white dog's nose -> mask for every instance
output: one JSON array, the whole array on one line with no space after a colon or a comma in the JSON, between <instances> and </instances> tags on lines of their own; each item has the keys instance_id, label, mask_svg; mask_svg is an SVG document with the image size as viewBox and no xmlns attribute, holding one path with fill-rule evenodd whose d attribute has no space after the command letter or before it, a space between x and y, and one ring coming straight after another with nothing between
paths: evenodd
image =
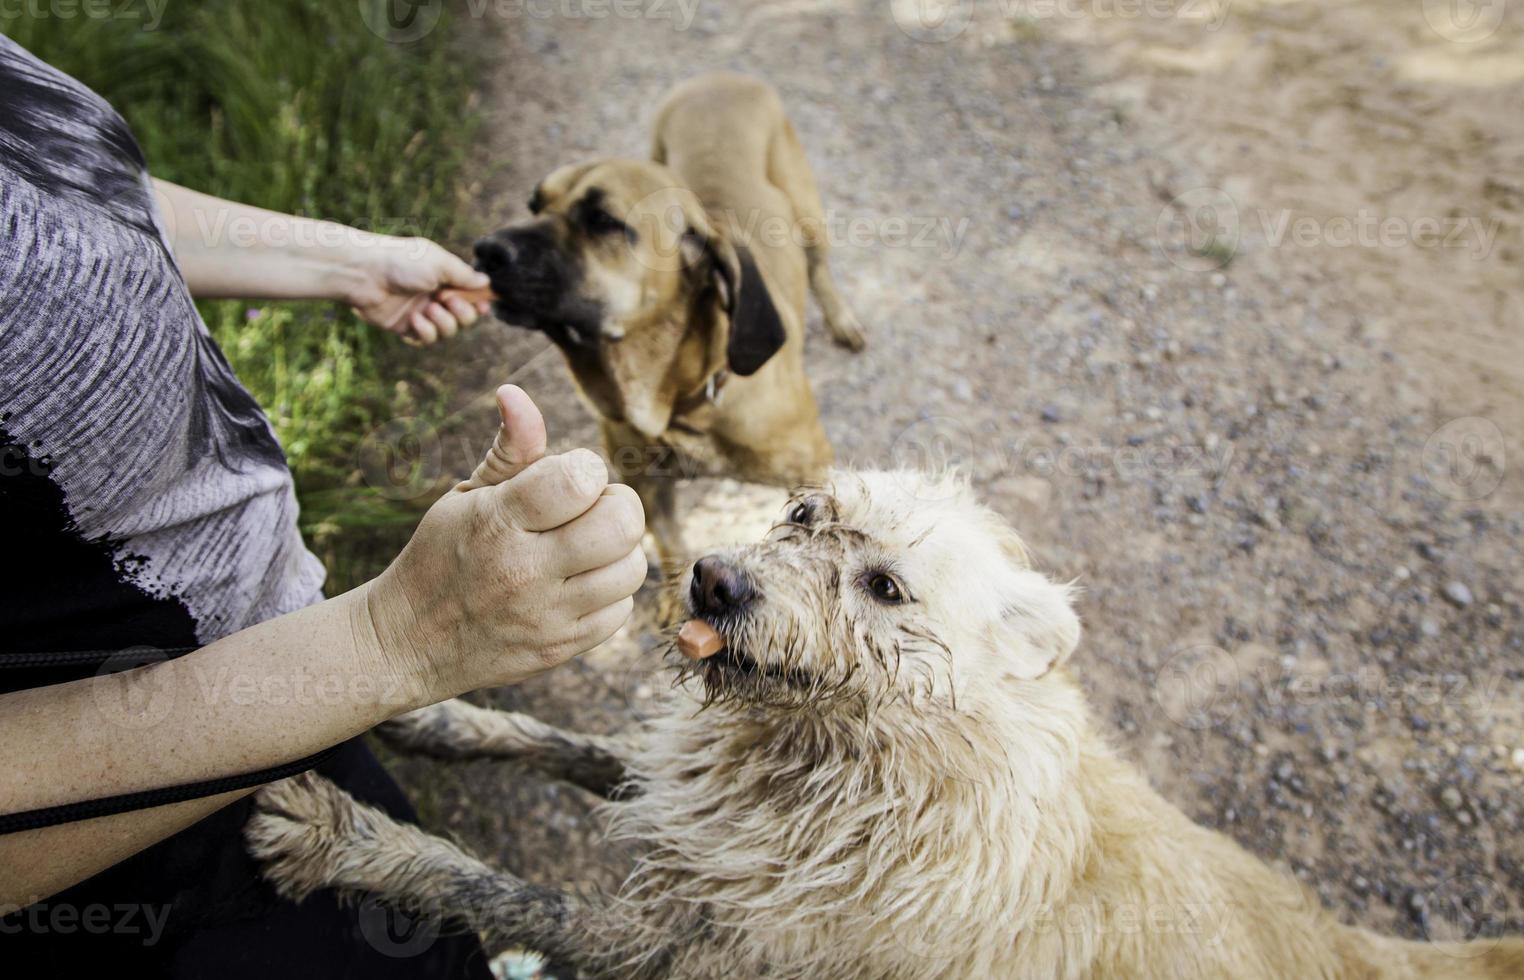
<instances>
[{"instance_id":1,"label":"white dog's nose","mask_svg":"<svg viewBox=\"0 0 1524 980\"><path fill-rule=\"evenodd\" d=\"M693 567L690 595L695 612L715 614L733 613L741 609L756 597L756 590L749 576L725 559L712 555L700 559Z\"/></svg>"}]
</instances>

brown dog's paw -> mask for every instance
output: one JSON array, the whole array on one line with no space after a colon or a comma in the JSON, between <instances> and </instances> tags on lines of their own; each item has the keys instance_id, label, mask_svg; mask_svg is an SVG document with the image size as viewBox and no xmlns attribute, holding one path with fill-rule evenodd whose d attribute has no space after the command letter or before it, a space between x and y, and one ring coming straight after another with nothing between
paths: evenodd
<instances>
[{"instance_id":1,"label":"brown dog's paw","mask_svg":"<svg viewBox=\"0 0 1524 980\"><path fill-rule=\"evenodd\" d=\"M833 317L826 319L827 330L834 344L854 352L861 352L866 346L865 330L852 312L842 309Z\"/></svg>"},{"instance_id":2,"label":"brown dog's paw","mask_svg":"<svg viewBox=\"0 0 1524 980\"><path fill-rule=\"evenodd\" d=\"M349 836L355 832L349 817L354 801L330 782L309 772L266 786L254 796L254 811L244 826L245 841L251 855L263 865L262 872L282 895L297 902L316 890L336 884L329 871Z\"/></svg>"}]
</instances>

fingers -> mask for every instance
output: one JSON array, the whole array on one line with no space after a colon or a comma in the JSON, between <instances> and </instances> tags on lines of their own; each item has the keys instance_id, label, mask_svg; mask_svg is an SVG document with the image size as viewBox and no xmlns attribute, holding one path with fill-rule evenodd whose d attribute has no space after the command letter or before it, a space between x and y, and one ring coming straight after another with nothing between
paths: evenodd
<instances>
[{"instance_id":1,"label":"fingers","mask_svg":"<svg viewBox=\"0 0 1524 980\"><path fill-rule=\"evenodd\" d=\"M594 453L585 449L578 449L565 454L539 459L496 488L496 504L509 524L524 531L550 531L568 523L594 507L607 486L608 474L603 461ZM601 560L558 572L563 577L608 563L623 554L623 549Z\"/></svg>"},{"instance_id":2,"label":"fingers","mask_svg":"<svg viewBox=\"0 0 1524 980\"><path fill-rule=\"evenodd\" d=\"M528 394L516 385L503 385L497 389L496 400L502 422L491 448L470 478L456 486L457 492L504 483L544 456L547 438L543 416Z\"/></svg>"},{"instance_id":3,"label":"fingers","mask_svg":"<svg viewBox=\"0 0 1524 980\"><path fill-rule=\"evenodd\" d=\"M566 600L578 615L586 615L633 595L644 583L647 573L647 560L643 549L637 546L615 562L568 578L565 583Z\"/></svg>"},{"instance_id":4,"label":"fingers","mask_svg":"<svg viewBox=\"0 0 1524 980\"><path fill-rule=\"evenodd\" d=\"M430 242L426 242L427 255L433 256L432 263L425 258L425 275L435 281L434 287L413 301L418 304L404 315L404 338L425 345L456 336L459 332L490 311L490 303L473 301L457 296L446 297L441 301L430 297L440 289L452 288L479 290L490 287L490 279L484 274L473 269L458 257ZM402 291L402 284L394 282L390 288L395 292Z\"/></svg>"},{"instance_id":5,"label":"fingers","mask_svg":"<svg viewBox=\"0 0 1524 980\"><path fill-rule=\"evenodd\" d=\"M422 344L426 345L434 343L438 338L438 332L436 326L425 314L425 308L421 308L411 313L408 320L413 339Z\"/></svg>"},{"instance_id":6,"label":"fingers","mask_svg":"<svg viewBox=\"0 0 1524 980\"><path fill-rule=\"evenodd\" d=\"M450 286L466 289L484 289L490 286L490 278L484 273L474 269L458 257L441 249L442 256L438 272L441 286Z\"/></svg>"},{"instance_id":7,"label":"fingers","mask_svg":"<svg viewBox=\"0 0 1524 980\"><path fill-rule=\"evenodd\" d=\"M467 327L476 321L482 313L478 308L479 304L475 304L459 298L450 298L445 301L444 305L457 322L460 328Z\"/></svg>"},{"instance_id":8,"label":"fingers","mask_svg":"<svg viewBox=\"0 0 1524 980\"><path fill-rule=\"evenodd\" d=\"M452 312L439 302L430 302L423 308L423 314L436 326L440 339L448 339L453 337L458 333L461 326Z\"/></svg>"},{"instance_id":9,"label":"fingers","mask_svg":"<svg viewBox=\"0 0 1524 980\"><path fill-rule=\"evenodd\" d=\"M583 617L579 621L581 639L579 644L584 652L597 646L610 638L628 621L633 610L634 601L632 597L627 597Z\"/></svg>"},{"instance_id":10,"label":"fingers","mask_svg":"<svg viewBox=\"0 0 1524 980\"><path fill-rule=\"evenodd\" d=\"M614 484L604 489L597 502L578 519L562 525L543 535L543 543L551 569L568 578L618 561L639 544L644 531L644 515L638 495L626 485Z\"/></svg>"}]
</instances>

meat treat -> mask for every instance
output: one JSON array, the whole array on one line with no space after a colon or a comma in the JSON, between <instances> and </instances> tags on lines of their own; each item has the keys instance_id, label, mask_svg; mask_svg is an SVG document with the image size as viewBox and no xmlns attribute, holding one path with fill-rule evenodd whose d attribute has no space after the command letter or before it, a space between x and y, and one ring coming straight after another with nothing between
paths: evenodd
<instances>
[{"instance_id":1,"label":"meat treat","mask_svg":"<svg viewBox=\"0 0 1524 980\"><path fill-rule=\"evenodd\" d=\"M492 302L495 298L495 294L492 289L488 288L469 289L452 287L446 287L436 291L436 299L441 302L446 302L451 299L460 299L473 304L480 302Z\"/></svg>"},{"instance_id":2,"label":"meat treat","mask_svg":"<svg viewBox=\"0 0 1524 980\"><path fill-rule=\"evenodd\" d=\"M677 647L684 657L694 660L707 659L725 648L725 640L710 624L699 619L691 619L683 624L678 634Z\"/></svg>"}]
</instances>

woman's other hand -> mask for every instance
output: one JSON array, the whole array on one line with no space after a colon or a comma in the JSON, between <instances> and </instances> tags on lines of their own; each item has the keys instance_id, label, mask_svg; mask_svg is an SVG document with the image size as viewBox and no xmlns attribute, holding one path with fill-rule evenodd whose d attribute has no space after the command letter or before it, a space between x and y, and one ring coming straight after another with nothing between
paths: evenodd
<instances>
[{"instance_id":1,"label":"woman's other hand","mask_svg":"<svg viewBox=\"0 0 1524 980\"><path fill-rule=\"evenodd\" d=\"M638 495L626 485L610 484L603 459L585 448L547 457L543 416L522 389L506 384L496 394L503 425L493 446L474 474L434 504L397 560L369 585L364 605L383 666L421 683L422 705L481 688L515 683L559 664L603 642L626 622L648 566L640 545L645 517Z\"/></svg>"}]
</instances>

